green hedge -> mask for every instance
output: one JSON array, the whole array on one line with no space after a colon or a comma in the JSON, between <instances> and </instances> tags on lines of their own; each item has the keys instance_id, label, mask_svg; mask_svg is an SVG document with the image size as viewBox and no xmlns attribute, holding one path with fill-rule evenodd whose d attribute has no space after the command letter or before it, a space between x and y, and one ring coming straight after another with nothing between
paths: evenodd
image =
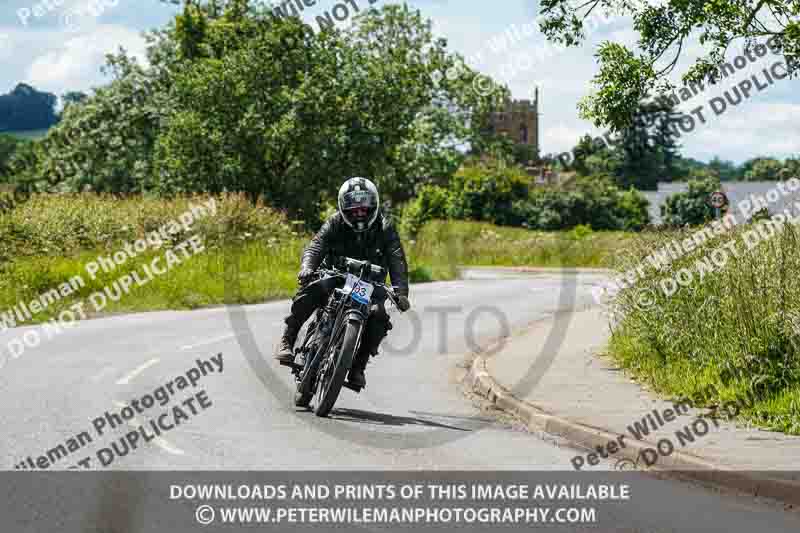
<instances>
[{"instance_id":1,"label":"green hedge","mask_svg":"<svg viewBox=\"0 0 800 533\"><path fill-rule=\"evenodd\" d=\"M435 219L451 219L490 222L497 225L525 227L538 230L561 230L583 225L596 230L615 230L638 231L649 225L648 202L642 194L634 190L624 191L615 186L609 177L599 176L581 178L567 186L555 187L538 187L533 185L531 178L518 167L507 167L480 164L464 167L454 176L448 188L437 186L426 186L420 189L415 199L404 207L401 226L407 235L416 235L427 221Z\"/></svg>"}]
</instances>

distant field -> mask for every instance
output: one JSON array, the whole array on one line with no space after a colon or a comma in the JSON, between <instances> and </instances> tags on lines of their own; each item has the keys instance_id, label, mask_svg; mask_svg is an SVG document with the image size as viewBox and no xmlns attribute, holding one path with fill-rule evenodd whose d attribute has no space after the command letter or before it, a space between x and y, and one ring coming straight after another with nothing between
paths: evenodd
<instances>
[{"instance_id":1,"label":"distant field","mask_svg":"<svg viewBox=\"0 0 800 533\"><path fill-rule=\"evenodd\" d=\"M39 129L38 130L16 131L1 132L4 134L19 138L35 140L44 137L49 129Z\"/></svg>"}]
</instances>

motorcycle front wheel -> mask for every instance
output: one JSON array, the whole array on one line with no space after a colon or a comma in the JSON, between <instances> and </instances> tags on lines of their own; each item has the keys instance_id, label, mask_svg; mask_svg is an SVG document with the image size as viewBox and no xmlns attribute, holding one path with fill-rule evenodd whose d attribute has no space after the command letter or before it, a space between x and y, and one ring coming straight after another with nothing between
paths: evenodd
<instances>
[{"instance_id":1,"label":"motorcycle front wheel","mask_svg":"<svg viewBox=\"0 0 800 533\"><path fill-rule=\"evenodd\" d=\"M362 323L358 320L350 320L347 325L341 341L333 344L332 353L327 354L326 358L319 367L313 409L316 416L327 417L334 405L353 361Z\"/></svg>"}]
</instances>

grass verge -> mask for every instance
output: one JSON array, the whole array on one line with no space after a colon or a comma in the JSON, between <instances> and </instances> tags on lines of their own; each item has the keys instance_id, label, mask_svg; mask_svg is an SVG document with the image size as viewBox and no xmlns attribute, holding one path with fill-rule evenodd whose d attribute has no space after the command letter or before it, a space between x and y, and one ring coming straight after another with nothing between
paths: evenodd
<instances>
[{"instance_id":1,"label":"grass verge","mask_svg":"<svg viewBox=\"0 0 800 533\"><path fill-rule=\"evenodd\" d=\"M795 435L800 434L800 279L797 275L800 268L799 232L797 226L759 222L738 226L725 234L721 232L659 271L641 260L670 241L680 241L693 236L691 231L641 236L618 259L620 272L629 272L636 264L644 264L644 275L618 293L614 304L621 319L611 338L610 353L621 366L659 393L672 397L702 399L694 405L715 409L726 404L739 404L727 413L746 423Z\"/></svg>"}]
</instances>

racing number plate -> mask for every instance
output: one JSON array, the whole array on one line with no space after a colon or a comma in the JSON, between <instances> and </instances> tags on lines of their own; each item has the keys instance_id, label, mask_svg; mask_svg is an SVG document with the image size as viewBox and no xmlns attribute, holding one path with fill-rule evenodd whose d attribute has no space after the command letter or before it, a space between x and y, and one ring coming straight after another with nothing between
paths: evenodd
<instances>
[{"instance_id":1,"label":"racing number plate","mask_svg":"<svg viewBox=\"0 0 800 533\"><path fill-rule=\"evenodd\" d=\"M347 275L346 283L344 290L348 293L352 288L352 294L351 292L352 299L359 303L367 305L370 303L372 294L374 289L373 285L364 281L359 281L357 277L350 274Z\"/></svg>"}]
</instances>

